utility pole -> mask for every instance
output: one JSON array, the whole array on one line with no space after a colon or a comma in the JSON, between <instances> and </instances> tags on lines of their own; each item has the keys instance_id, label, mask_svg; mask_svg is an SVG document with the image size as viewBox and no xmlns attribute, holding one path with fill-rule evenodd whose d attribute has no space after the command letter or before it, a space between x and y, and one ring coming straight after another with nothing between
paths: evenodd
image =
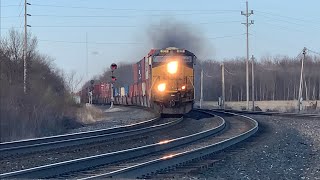
<instances>
[{"instance_id":1,"label":"utility pole","mask_svg":"<svg viewBox=\"0 0 320 180\"><path fill-rule=\"evenodd\" d=\"M25 8L24 17L25 22L24 27L24 58L23 56L24 60L24 86L23 90L24 88L24 93L27 94L28 86L28 76L27 71L28 69L27 62L28 64L27 59L27 51L28 47L27 36L27 27L31 27L27 24L27 16L31 16L31 15L27 13L27 5L31 5L31 4L26 2L28 1L26 0L24 2L24 10Z\"/></svg>"},{"instance_id":2,"label":"utility pole","mask_svg":"<svg viewBox=\"0 0 320 180\"><path fill-rule=\"evenodd\" d=\"M302 99L303 83L303 76L304 62L306 54L306 49L307 51L306 47L304 47L303 52L303 57L301 61L302 61L301 64L301 68L300 81L299 88L298 103L298 108L300 112L302 109Z\"/></svg>"},{"instance_id":3,"label":"utility pole","mask_svg":"<svg viewBox=\"0 0 320 180\"><path fill-rule=\"evenodd\" d=\"M24 5L25 11L24 16L25 20L24 29L24 92L26 95L27 91L27 4L26 0L25 1Z\"/></svg>"},{"instance_id":4,"label":"utility pole","mask_svg":"<svg viewBox=\"0 0 320 180\"><path fill-rule=\"evenodd\" d=\"M222 63L221 66L222 70L221 68L222 72L222 108L225 109L225 78L224 71L225 71L224 67L224 63Z\"/></svg>"},{"instance_id":5,"label":"utility pole","mask_svg":"<svg viewBox=\"0 0 320 180\"><path fill-rule=\"evenodd\" d=\"M254 22L252 19L249 23L249 16L253 14L253 10L249 11L251 12L249 14L248 5L248 1L246 1L246 12L241 11L241 15L247 16L246 17L246 23L241 23L244 24L246 27L247 45L247 51L246 68L246 91L247 97L246 95L247 99L247 110L249 110L249 26L255 23Z\"/></svg>"},{"instance_id":6,"label":"utility pole","mask_svg":"<svg viewBox=\"0 0 320 180\"><path fill-rule=\"evenodd\" d=\"M2 24L1 23L2 15L1 11L2 9L2 5L1 1L3 0L0 0L0 43L2 41L1 30L1 26Z\"/></svg>"},{"instance_id":7,"label":"utility pole","mask_svg":"<svg viewBox=\"0 0 320 180\"><path fill-rule=\"evenodd\" d=\"M201 88L200 101L200 108L202 108L203 98L203 68L201 71Z\"/></svg>"},{"instance_id":8,"label":"utility pole","mask_svg":"<svg viewBox=\"0 0 320 180\"><path fill-rule=\"evenodd\" d=\"M86 31L86 77L88 80L88 34Z\"/></svg>"},{"instance_id":9,"label":"utility pole","mask_svg":"<svg viewBox=\"0 0 320 180\"><path fill-rule=\"evenodd\" d=\"M252 111L255 111L255 87L254 80L255 82L254 73L254 57L252 54Z\"/></svg>"}]
</instances>

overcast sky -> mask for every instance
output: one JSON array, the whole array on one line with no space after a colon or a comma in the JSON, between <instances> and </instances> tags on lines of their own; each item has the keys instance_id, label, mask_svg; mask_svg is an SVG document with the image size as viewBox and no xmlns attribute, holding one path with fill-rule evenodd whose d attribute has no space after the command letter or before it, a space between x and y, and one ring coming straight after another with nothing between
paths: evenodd
<instances>
[{"instance_id":1,"label":"overcast sky","mask_svg":"<svg viewBox=\"0 0 320 180\"><path fill-rule=\"evenodd\" d=\"M125 61L136 62L144 56L154 45L150 40L150 30L156 34L158 29L166 29L166 20L171 23L186 24L185 28L191 28L190 32L203 39L203 51L199 52L198 57L220 60L227 58L244 57L246 52L245 26L240 23L245 21L245 17L241 15L240 11L245 9L245 0L178 0L174 1L170 0L155 1L145 0L35 0L27 0L32 5L28 7L28 13L32 15L28 20L28 24L32 26L29 30L39 41L38 47L40 52L55 58L54 64L67 72L74 70L84 77L86 70L86 33L88 37L89 76L91 77L100 73L113 62ZM320 52L320 24L320 0L301 1L293 0L258 0L249 2L249 9L254 10L254 14L249 18L255 22L250 28L250 55L254 54L257 58L267 55L286 55L294 57L301 51L304 46ZM5 36L10 28L15 27L18 31L23 31L23 0L1 0L1 36Z\"/></svg>"}]
</instances>

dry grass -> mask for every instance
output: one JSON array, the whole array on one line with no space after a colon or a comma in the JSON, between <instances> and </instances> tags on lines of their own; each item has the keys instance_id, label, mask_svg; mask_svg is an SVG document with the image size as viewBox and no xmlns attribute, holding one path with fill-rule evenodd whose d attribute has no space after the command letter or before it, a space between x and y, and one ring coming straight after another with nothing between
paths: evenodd
<instances>
[{"instance_id":1,"label":"dry grass","mask_svg":"<svg viewBox=\"0 0 320 180\"><path fill-rule=\"evenodd\" d=\"M255 106L257 106L263 111L284 112L298 112L297 105L297 101L255 101ZM320 103L319 99L317 105L315 107L316 101L303 101L303 108L302 113L310 113L314 114L316 113L320 113L320 105L318 105L318 103ZM245 110L246 108L246 101L235 101L233 102L226 102L226 108L238 110ZM207 101L203 102L203 107L208 108L219 108L216 101ZM200 103L196 103L197 106ZM251 101L250 103L250 108L251 106Z\"/></svg>"},{"instance_id":2,"label":"dry grass","mask_svg":"<svg viewBox=\"0 0 320 180\"><path fill-rule=\"evenodd\" d=\"M86 105L78 109L76 115L77 119L80 123L87 124L93 123L100 119L104 116L104 112L100 109L96 107L89 104L86 104Z\"/></svg>"}]
</instances>

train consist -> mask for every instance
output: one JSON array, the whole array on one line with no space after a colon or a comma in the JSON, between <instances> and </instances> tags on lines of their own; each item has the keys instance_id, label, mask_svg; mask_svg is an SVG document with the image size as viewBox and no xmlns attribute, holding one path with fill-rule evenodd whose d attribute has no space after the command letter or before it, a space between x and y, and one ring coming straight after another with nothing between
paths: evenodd
<instances>
[{"instance_id":1,"label":"train consist","mask_svg":"<svg viewBox=\"0 0 320 180\"><path fill-rule=\"evenodd\" d=\"M164 49L151 49L147 56L146 56L138 62L133 65L133 82L130 86L124 87L113 88L114 100L114 104L135 105L149 107L162 114L183 114L188 112L192 109L194 101L194 68L196 57L193 53L187 50L173 47L169 47ZM99 83L94 85L93 92L93 104L106 104L111 102L111 83ZM80 93L84 95L88 93Z\"/></svg>"}]
</instances>

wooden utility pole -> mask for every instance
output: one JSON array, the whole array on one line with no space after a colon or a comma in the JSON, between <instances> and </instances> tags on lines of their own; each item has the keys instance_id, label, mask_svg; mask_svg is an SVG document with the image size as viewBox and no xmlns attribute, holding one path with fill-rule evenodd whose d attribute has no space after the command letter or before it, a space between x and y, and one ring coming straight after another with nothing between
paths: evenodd
<instances>
[{"instance_id":1,"label":"wooden utility pole","mask_svg":"<svg viewBox=\"0 0 320 180\"><path fill-rule=\"evenodd\" d=\"M247 16L246 17L246 23L241 23L244 24L246 26L247 46L247 51L246 68L246 92L247 106L247 110L249 110L249 26L255 23L254 22L252 19L249 23L249 16L253 14L253 10L252 9L249 13L248 6L248 1L246 1L246 12L241 11L241 15Z\"/></svg>"},{"instance_id":2,"label":"wooden utility pole","mask_svg":"<svg viewBox=\"0 0 320 180\"><path fill-rule=\"evenodd\" d=\"M255 87L254 80L255 82L254 78L255 80L254 75L254 57L252 54L252 111L255 111Z\"/></svg>"},{"instance_id":3,"label":"wooden utility pole","mask_svg":"<svg viewBox=\"0 0 320 180\"><path fill-rule=\"evenodd\" d=\"M31 26L27 24L27 17L32 15L27 13L27 6L32 4L26 2L28 1L26 0L24 2L24 45L23 56L24 72L23 71L24 76L23 81L23 85L24 93L27 94L28 88L28 67L27 56L28 46L27 31L27 27L31 27Z\"/></svg>"},{"instance_id":4,"label":"wooden utility pole","mask_svg":"<svg viewBox=\"0 0 320 180\"><path fill-rule=\"evenodd\" d=\"M304 62L306 53L306 49L304 46L303 53L303 57L301 63L301 68L300 81L299 88L298 103L298 108L300 112L302 109L302 99L303 83L303 76Z\"/></svg>"},{"instance_id":5,"label":"wooden utility pole","mask_svg":"<svg viewBox=\"0 0 320 180\"><path fill-rule=\"evenodd\" d=\"M24 60L24 85L23 87L25 95L27 92L27 1L25 0L24 7L25 10L24 15L25 24L24 25L24 58L23 56Z\"/></svg>"},{"instance_id":6,"label":"wooden utility pole","mask_svg":"<svg viewBox=\"0 0 320 180\"><path fill-rule=\"evenodd\" d=\"M222 80L222 108L225 109L225 77L224 73L225 69L224 68L224 63L222 63L221 66Z\"/></svg>"},{"instance_id":7,"label":"wooden utility pole","mask_svg":"<svg viewBox=\"0 0 320 180\"><path fill-rule=\"evenodd\" d=\"M201 71L201 88L200 101L200 108L202 108L203 98L203 68Z\"/></svg>"}]
</instances>

